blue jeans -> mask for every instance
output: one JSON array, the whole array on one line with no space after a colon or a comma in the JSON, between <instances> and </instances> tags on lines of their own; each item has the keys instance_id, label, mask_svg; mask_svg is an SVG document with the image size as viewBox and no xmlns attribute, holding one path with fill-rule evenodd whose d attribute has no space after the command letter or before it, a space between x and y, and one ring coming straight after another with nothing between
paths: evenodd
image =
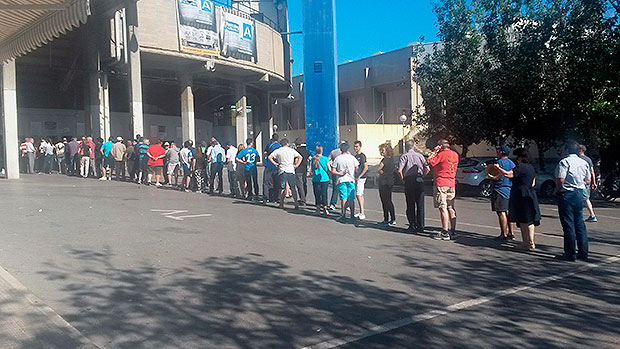
<instances>
[{"instance_id":1,"label":"blue jeans","mask_svg":"<svg viewBox=\"0 0 620 349\"><path fill-rule=\"evenodd\" d=\"M565 257L572 259L576 257L582 259L587 259L588 255L588 243L587 232L583 217L584 197L582 190L573 190L575 191L560 192L557 198L560 219L564 234L564 253ZM578 254L575 250L575 244L578 248Z\"/></svg>"}]
</instances>

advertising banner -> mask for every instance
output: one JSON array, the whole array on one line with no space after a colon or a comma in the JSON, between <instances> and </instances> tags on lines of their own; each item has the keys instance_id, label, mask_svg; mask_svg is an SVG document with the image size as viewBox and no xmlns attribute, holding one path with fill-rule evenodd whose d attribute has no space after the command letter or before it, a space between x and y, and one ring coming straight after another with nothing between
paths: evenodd
<instances>
[{"instance_id":1,"label":"advertising banner","mask_svg":"<svg viewBox=\"0 0 620 349\"><path fill-rule=\"evenodd\" d=\"M254 20L245 18L223 11L222 12L222 19L220 23L221 51L222 56L229 57L257 62L255 27Z\"/></svg>"},{"instance_id":2,"label":"advertising banner","mask_svg":"<svg viewBox=\"0 0 620 349\"><path fill-rule=\"evenodd\" d=\"M215 6L211 0L177 0L178 6L179 27L180 45L181 51L190 53L212 55L219 55L220 51L220 44L217 29Z\"/></svg>"}]
</instances>

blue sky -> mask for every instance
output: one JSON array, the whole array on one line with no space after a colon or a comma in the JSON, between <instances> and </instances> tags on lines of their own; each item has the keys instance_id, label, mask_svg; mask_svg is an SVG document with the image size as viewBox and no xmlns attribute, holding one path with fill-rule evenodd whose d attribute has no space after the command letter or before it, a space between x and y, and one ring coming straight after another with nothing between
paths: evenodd
<instances>
[{"instance_id":1,"label":"blue sky","mask_svg":"<svg viewBox=\"0 0 620 349\"><path fill-rule=\"evenodd\" d=\"M338 45L337 50L339 63L349 60L361 59L379 51L386 52L403 47L412 42L418 41L421 35L428 42L437 40L437 31L431 0L336 0L337 32ZM290 37L292 49L293 65L293 76L303 73L303 44L302 35L297 34ZM288 0L289 12L289 23L291 31L302 31L302 0Z\"/></svg>"}]
</instances>

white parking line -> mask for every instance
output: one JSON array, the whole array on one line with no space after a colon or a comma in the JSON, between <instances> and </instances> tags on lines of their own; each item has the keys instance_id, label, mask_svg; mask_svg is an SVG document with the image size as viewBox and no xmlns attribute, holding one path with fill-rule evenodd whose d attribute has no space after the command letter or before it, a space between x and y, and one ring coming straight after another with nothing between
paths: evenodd
<instances>
[{"instance_id":1,"label":"white parking line","mask_svg":"<svg viewBox=\"0 0 620 349\"><path fill-rule=\"evenodd\" d=\"M532 281L522 286L518 286L494 292L489 295L476 298L457 303L440 309L430 311L426 313L413 315L402 319L375 326L357 334L331 340L302 348L305 349L324 349L333 348L365 339L370 337L441 316L489 302L499 298L515 294L524 291L535 288L544 284L563 279L579 273L586 270L596 268L608 264L616 262L620 259L620 254L606 259L598 264L593 263L589 263L575 270L562 273L550 276Z\"/></svg>"}]
</instances>

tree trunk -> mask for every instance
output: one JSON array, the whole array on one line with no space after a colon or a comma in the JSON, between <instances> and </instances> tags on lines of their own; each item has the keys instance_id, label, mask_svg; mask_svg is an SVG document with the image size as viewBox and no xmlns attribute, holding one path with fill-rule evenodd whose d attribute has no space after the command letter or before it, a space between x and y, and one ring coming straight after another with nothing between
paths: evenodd
<instances>
[{"instance_id":1,"label":"tree trunk","mask_svg":"<svg viewBox=\"0 0 620 349\"><path fill-rule=\"evenodd\" d=\"M466 158L469 150L469 145L467 145L463 144L462 147L461 157L464 158Z\"/></svg>"}]
</instances>

